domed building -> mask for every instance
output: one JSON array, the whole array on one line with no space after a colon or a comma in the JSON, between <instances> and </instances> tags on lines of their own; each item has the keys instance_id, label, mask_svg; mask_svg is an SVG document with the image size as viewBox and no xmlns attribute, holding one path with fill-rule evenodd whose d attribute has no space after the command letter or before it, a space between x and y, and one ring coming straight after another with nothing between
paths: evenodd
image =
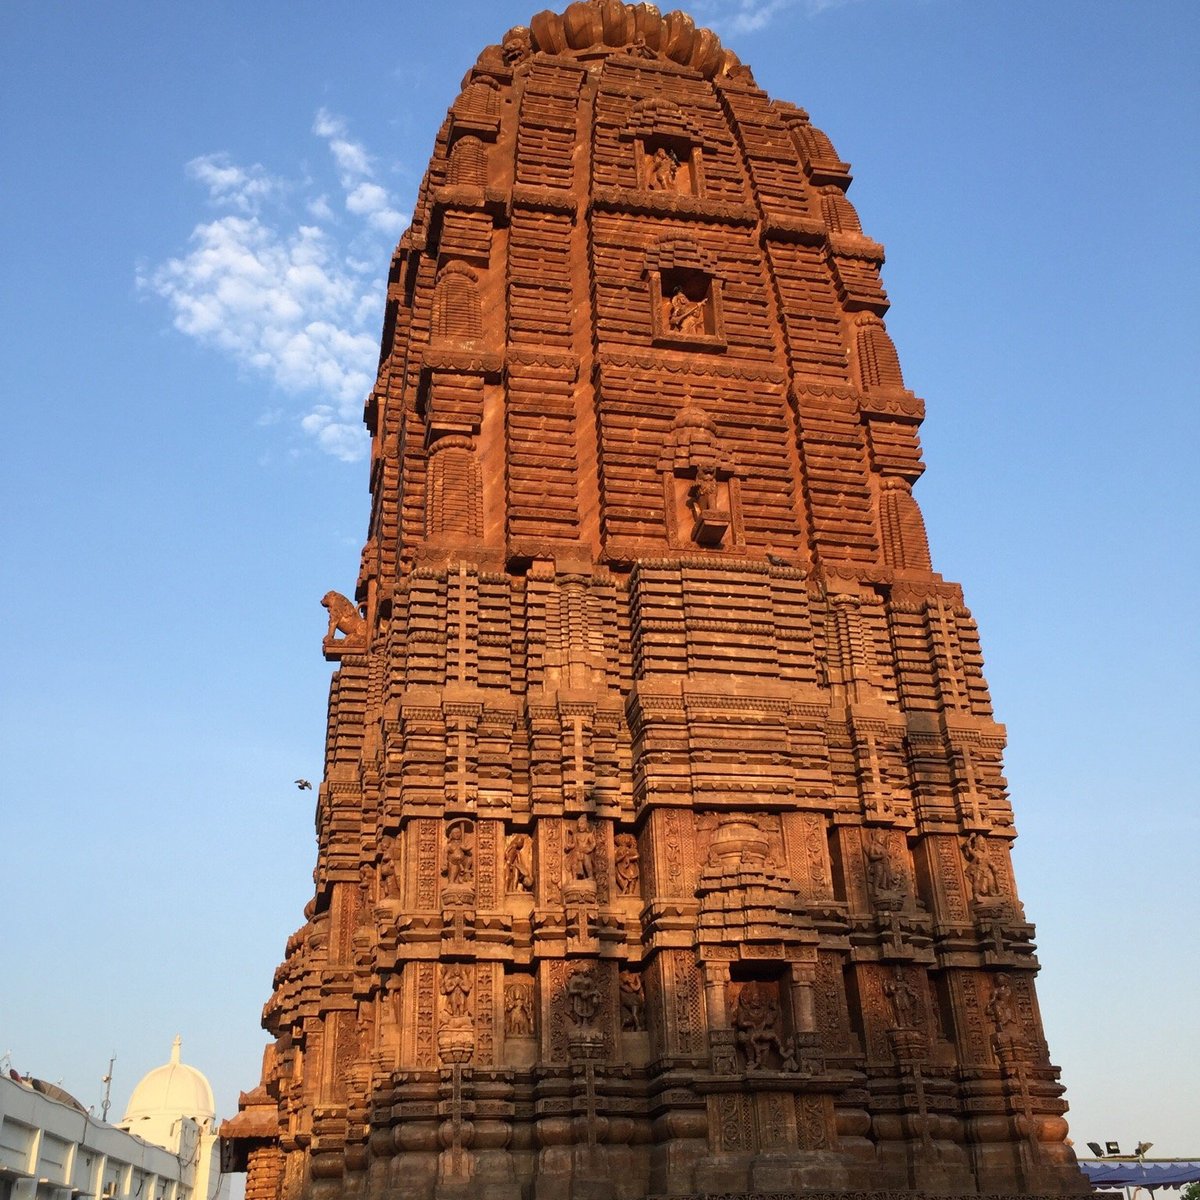
<instances>
[{"instance_id":1,"label":"domed building","mask_svg":"<svg viewBox=\"0 0 1200 1200\"><path fill-rule=\"evenodd\" d=\"M157 1145L176 1149L190 1125L199 1137L211 1133L215 1119L215 1105L212 1089L206 1077L197 1069L181 1061L181 1038L174 1038L169 1062L148 1072L135 1088L119 1127Z\"/></svg>"},{"instance_id":2,"label":"domed building","mask_svg":"<svg viewBox=\"0 0 1200 1200\"><path fill-rule=\"evenodd\" d=\"M214 1098L210 1083L199 1070L181 1062L181 1040L176 1036L168 1062L150 1071L136 1086L123 1119L114 1126L94 1118L84 1106L58 1086L13 1072L0 1079L0 1200L66 1200L83 1195L109 1200L215 1200L221 1188Z\"/></svg>"}]
</instances>

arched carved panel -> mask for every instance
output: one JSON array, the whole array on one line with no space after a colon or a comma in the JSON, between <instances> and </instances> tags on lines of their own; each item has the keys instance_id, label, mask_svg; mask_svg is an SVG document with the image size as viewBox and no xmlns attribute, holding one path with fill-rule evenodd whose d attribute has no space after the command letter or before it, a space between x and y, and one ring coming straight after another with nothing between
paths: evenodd
<instances>
[{"instance_id":1,"label":"arched carved panel","mask_svg":"<svg viewBox=\"0 0 1200 1200\"><path fill-rule=\"evenodd\" d=\"M840 189L834 186L828 186L821 189L820 198L823 219L829 229L836 232L861 234L861 224L855 209Z\"/></svg>"},{"instance_id":2,"label":"arched carved panel","mask_svg":"<svg viewBox=\"0 0 1200 1200\"><path fill-rule=\"evenodd\" d=\"M447 183L452 186L475 187L484 187L487 180L487 148L478 136L472 134L460 137L455 141L451 150L448 168Z\"/></svg>"},{"instance_id":3,"label":"arched carved panel","mask_svg":"<svg viewBox=\"0 0 1200 1200\"><path fill-rule=\"evenodd\" d=\"M465 437L449 436L435 442L430 451L426 489L426 536L477 539L482 536L482 494L481 475L471 440Z\"/></svg>"},{"instance_id":4,"label":"arched carved panel","mask_svg":"<svg viewBox=\"0 0 1200 1200\"><path fill-rule=\"evenodd\" d=\"M856 334L856 349L860 384L865 391L883 389L904 389L904 382L895 346L881 321L873 315L865 315L859 318Z\"/></svg>"},{"instance_id":5,"label":"arched carved panel","mask_svg":"<svg viewBox=\"0 0 1200 1200\"><path fill-rule=\"evenodd\" d=\"M906 479L889 475L881 480L880 511L881 534L885 563L895 569L915 569L927 571L932 569L927 537L923 518Z\"/></svg>"},{"instance_id":6,"label":"arched carved panel","mask_svg":"<svg viewBox=\"0 0 1200 1200\"><path fill-rule=\"evenodd\" d=\"M471 269L460 263L453 262L444 267L438 278L434 306L433 335L434 339L475 342L482 337L481 308L478 287L478 277Z\"/></svg>"}]
</instances>

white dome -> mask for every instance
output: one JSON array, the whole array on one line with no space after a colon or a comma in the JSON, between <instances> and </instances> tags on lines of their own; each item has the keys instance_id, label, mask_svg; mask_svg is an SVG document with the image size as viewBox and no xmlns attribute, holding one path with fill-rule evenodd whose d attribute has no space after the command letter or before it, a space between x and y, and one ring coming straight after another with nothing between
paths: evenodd
<instances>
[{"instance_id":1,"label":"white dome","mask_svg":"<svg viewBox=\"0 0 1200 1200\"><path fill-rule=\"evenodd\" d=\"M176 1037L173 1044L170 1061L146 1074L134 1089L121 1124L127 1128L140 1121L166 1119L173 1121L183 1117L190 1117L203 1126L215 1119L215 1105L212 1089L206 1077L198 1070L180 1062L181 1039Z\"/></svg>"}]
</instances>

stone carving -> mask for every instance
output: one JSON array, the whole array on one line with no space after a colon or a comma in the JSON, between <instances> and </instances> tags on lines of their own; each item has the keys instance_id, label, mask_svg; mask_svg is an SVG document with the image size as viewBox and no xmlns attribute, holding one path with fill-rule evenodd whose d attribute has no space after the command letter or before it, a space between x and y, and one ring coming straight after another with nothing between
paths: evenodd
<instances>
[{"instance_id":1,"label":"stone carving","mask_svg":"<svg viewBox=\"0 0 1200 1200\"><path fill-rule=\"evenodd\" d=\"M780 1008L772 989L767 985L759 983L746 983L739 990L733 1018L738 1044L745 1056L747 1069L752 1071L767 1069L772 1051L782 1059L786 1056L780 1032Z\"/></svg>"},{"instance_id":2,"label":"stone carving","mask_svg":"<svg viewBox=\"0 0 1200 1200\"><path fill-rule=\"evenodd\" d=\"M677 286L670 298L668 306L668 321L670 329L679 333L688 334L705 332L706 299L693 300L687 295L682 286Z\"/></svg>"},{"instance_id":3,"label":"stone carving","mask_svg":"<svg viewBox=\"0 0 1200 1200\"><path fill-rule=\"evenodd\" d=\"M577 1026L589 1026L593 1024L600 1010L603 1000L603 995L591 970L583 970L572 975L566 989L569 1017Z\"/></svg>"},{"instance_id":4,"label":"stone carving","mask_svg":"<svg viewBox=\"0 0 1200 1200\"><path fill-rule=\"evenodd\" d=\"M698 520L704 520L717 511L719 500L719 486L716 469L713 465L705 464L697 467L695 481L689 489L689 502Z\"/></svg>"},{"instance_id":5,"label":"stone carving","mask_svg":"<svg viewBox=\"0 0 1200 1200\"><path fill-rule=\"evenodd\" d=\"M505 888L508 893L527 893L532 891L534 880L532 839L527 834L519 833L509 837L505 850Z\"/></svg>"},{"instance_id":6,"label":"stone carving","mask_svg":"<svg viewBox=\"0 0 1200 1200\"><path fill-rule=\"evenodd\" d=\"M532 55L532 38L529 28L518 26L508 30L501 41L501 48L504 63L510 67L514 67Z\"/></svg>"},{"instance_id":7,"label":"stone carving","mask_svg":"<svg viewBox=\"0 0 1200 1200\"><path fill-rule=\"evenodd\" d=\"M658 146L650 157L650 168L648 176L648 188L654 191L674 191L680 167L678 155L662 146Z\"/></svg>"},{"instance_id":8,"label":"stone carving","mask_svg":"<svg viewBox=\"0 0 1200 1200\"><path fill-rule=\"evenodd\" d=\"M617 894L625 896L637 894L640 878L637 841L632 834L623 833L617 835L614 841L614 871Z\"/></svg>"},{"instance_id":9,"label":"stone carving","mask_svg":"<svg viewBox=\"0 0 1200 1200\"><path fill-rule=\"evenodd\" d=\"M534 1032L534 1022L532 992L532 987L524 983L510 983L505 989L505 1035L512 1037L525 1037L532 1036Z\"/></svg>"},{"instance_id":10,"label":"stone carving","mask_svg":"<svg viewBox=\"0 0 1200 1200\"><path fill-rule=\"evenodd\" d=\"M345 640L349 642L361 641L365 637L366 622L352 601L337 591L328 591L321 600L322 605L328 612L329 621L326 637L327 642L335 641L335 635L340 632L345 635Z\"/></svg>"},{"instance_id":11,"label":"stone carving","mask_svg":"<svg viewBox=\"0 0 1200 1200\"><path fill-rule=\"evenodd\" d=\"M387 263L383 350L365 408L370 437L368 536L349 598L330 592L324 654L332 661L314 889L263 1014L275 1045L225 1139L254 1200L314 1200L335 1195L548 1197L737 1194L743 1189L953 1196L1086 1194L1059 1132L1064 1106L1038 1021L1031 946L1006 859L1013 828L977 632L957 586L934 574L913 485L925 469L918 434L923 415L883 321L882 257L845 196L851 170L802 110L762 94L738 59L685 15L620 0L576 0L510 31L476 61L440 129L410 227Z\"/></svg>"},{"instance_id":12,"label":"stone carving","mask_svg":"<svg viewBox=\"0 0 1200 1200\"><path fill-rule=\"evenodd\" d=\"M568 826L565 831L564 856L568 878L575 880L595 880L595 859L597 848L597 838L588 821L586 815L581 814L573 826Z\"/></svg>"},{"instance_id":13,"label":"stone carving","mask_svg":"<svg viewBox=\"0 0 1200 1200\"><path fill-rule=\"evenodd\" d=\"M386 846L380 862L379 887L379 900L399 899L399 885L396 872L395 851L392 846Z\"/></svg>"},{"instance_id":14,"label":"stone carving","mask_svg":"<svg viewBox=\"0 0 1200 1200\"><path fill-rule=\"evenodd\" d=\"M457 886L470 884L473 879L473 850L470 837L471 825L466 821L457 821L447 826L443 873L448 885Z\"/></svg>"},{"instance_id":15,"label":"stone carving","mask_svg":"<svg viewBox=\"0 0 1200 1200\"><path fill-rule=\"evenodd\" d=\"M645 1019L644 1012L645 1000L643 982L640 974L633 972L621 972L619 980L619 997L622 1030L626 1032L639 1032L645 1030Z\"/></svg>"},{"instance_id":16,"label":"stone carving","mask_svg":"<svg viewBox=\"0 0 1200 1200\"><path fill-rule=\"evenodd\" d=\"M986 901L1000 898L1000 887L997 872L989 857L987 842L982 834L976 833L968 841L964 849L964 873L968 886L969 896L972 901Z\"/></svg>"},{"instance_id":17,"label":"stone carving","mask_svg":"<svg viewBox=\"0 0 1200 1200\"><path fill-rule=\"evenodd\" d=\"M639 30L634 33L632 43L629 48L629 53L634 57L651 60L657 57L656 51L647 44L644 33Z\"/></svg>"},{"instance_id":18,"label":"stone carving","mask_svg":"<svg viewBox=\"0 0 1200 1200\"><path fill-rule=\"evenodd\" d=\"M1020 1032L1020 1025L1011 988L1007 974L999 973L994 979L990 996L986 1008L987 1015L995 1029L997 1037L1011 1039Z\"/></svg>"},{"instance_id":19,"label":"stone carving","mask_svg":"<svg viewBox=\"0 0 1200 1200\"><path fill-rule=\"evenodd\" d=\"M473 985L469 968L461 964L452 963L443 968L441 986L446 1024L469 1024L470 1020L469 1002Z\"/></svg>"},{"instance_id":20,"label":"stone carving","mask_svg":"<svg viewBox=\"0 0 1200 1200\"><path fill-rule=\"evenodd\" d=\"M912 1029L919 1028L921 1023L920 997L910 984L902 967L895 967L892 980L884 982L884 991L891 1003L894 1023L898 1029Z\"/></svg>"},{"instance_id":21,"label":"stone carving","mask_svg":"<svg viewBox=\"0 0 1200 1200\"><path fill-rule=\"evenodd\" d=\"M892 862L887 835L877 829L868 834L864 847L868 865L867 876L869 886L875 898L902 893L904 886L903 878L896 872Z\"/></svg>"}]
</instances>

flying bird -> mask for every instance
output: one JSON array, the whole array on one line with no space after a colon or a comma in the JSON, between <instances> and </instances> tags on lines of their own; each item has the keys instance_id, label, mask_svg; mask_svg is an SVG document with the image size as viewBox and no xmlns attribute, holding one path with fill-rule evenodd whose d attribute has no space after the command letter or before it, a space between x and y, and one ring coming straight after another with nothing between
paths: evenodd
<instances>
[{"instance_id":1,"label":"flying bird","mask_svg":"<svg viewBox=\"0 0 1200 1200\"><path fill-rule=\"evenodd\" d=\"M303 778L299 778L294 781L299 790L312 790L312 786L311 782Z\"/></svg>"}]
</instances>

